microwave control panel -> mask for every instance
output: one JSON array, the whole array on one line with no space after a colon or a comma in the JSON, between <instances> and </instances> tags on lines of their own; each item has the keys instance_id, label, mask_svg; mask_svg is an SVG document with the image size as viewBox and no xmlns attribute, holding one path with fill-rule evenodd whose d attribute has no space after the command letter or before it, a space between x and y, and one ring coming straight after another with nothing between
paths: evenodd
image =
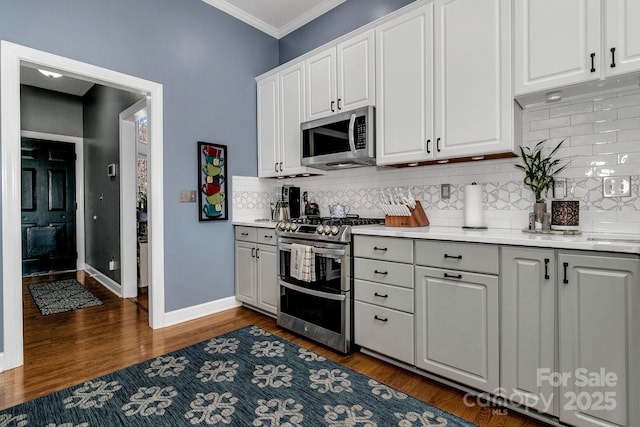
<instances>
[{"instance_id":1,"label":"microwave control panel","mask_svg":"<svg viewBox=\"0 0 640 427\"><path fill-rule=\"evenodd\" d=\"M355 146L356 150L367 149L366 136L367 127L366 123L366 119L364 116L360 116L355 118L355 123L354 130L355 134L354 138Z\"/></svg>"}]
</instances>

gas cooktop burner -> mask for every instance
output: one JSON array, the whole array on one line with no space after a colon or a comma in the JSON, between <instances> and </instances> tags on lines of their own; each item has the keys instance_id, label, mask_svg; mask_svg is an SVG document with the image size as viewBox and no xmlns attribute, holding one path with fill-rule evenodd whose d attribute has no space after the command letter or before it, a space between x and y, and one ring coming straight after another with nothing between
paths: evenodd
<instances>
[{"instance_id":1,"label":"gas cooktop burner","mask_svg":"<svg viewBox=\"0 0 640 427\"><path fill-rule=\"evenodd\" d=\"M350 240L351 236L351 227L361 225L383 224L385 219L379 218L361 218L357 216L349 216L345 218L317 217L311 217L293 218L286 221L279 222L276 228L276 234L280 236L284 236L292 238L300 238L317 240L336 241L346 242Z\"/></svg>"}]
</instances>

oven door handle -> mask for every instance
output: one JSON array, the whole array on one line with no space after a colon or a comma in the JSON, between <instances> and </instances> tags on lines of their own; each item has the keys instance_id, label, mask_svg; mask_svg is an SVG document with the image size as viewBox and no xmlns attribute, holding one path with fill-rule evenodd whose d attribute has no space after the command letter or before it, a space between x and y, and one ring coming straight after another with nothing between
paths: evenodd
<instances>
[{"instance_id":1,"label":"oven door handle","mask_svg":"<svg viewBox=\"0 0 640 427\"><path fill-rule=\"evenodd\" d=\"M336 294L318 291L299 286L280 281L280 285L286 288L302 293L322 298L329 299L337 301L342 301L346 300L346 295L342 294Z\"/></svg>"},{"instance_id":2,"label":"oven door handle","mask_svg":"<svg viewBox=\"0 0 640 427\"><path fill-rule=\"evenodd\" d=\"M332 256L335 257L342 257L346 254L344 249L330 249L317 247L313 247L313 251L315 254ZM292 245L287 243L278 243L278 248L286 250L291 250Z\"/></svg>"}]
</instances>

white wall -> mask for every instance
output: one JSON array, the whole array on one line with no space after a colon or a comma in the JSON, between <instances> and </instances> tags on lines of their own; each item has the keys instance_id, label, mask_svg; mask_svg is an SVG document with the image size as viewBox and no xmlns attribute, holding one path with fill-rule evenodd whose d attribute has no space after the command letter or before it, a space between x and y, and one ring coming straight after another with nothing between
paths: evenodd
<instances>
[{"instance_id":1,"label":"white wall","mask_svg":"<svg viewBox=\"0 0 640 427\"><path fill-rule=\"evenodd\" d=\"M567 179L568 199L580 200L580 225L582 231L596 231L616 233L640 233L640 89L586 96L558 103L528 107L523 114L523 142L532 145L546 138L550 147L567 138L558 154L570 160L570 166L559 176ZM522 185L522 173L514 167L519 158L398 169L371 167L331 172L328 176L277 180L234 177L232 200L233 219L252 219L269 216L269 203L273 187L288 183L302 187L320 204L321 215L328 215L328 204L334 202L351 203L352 213L377 217L384 216L377 206L381 189L397 187L409 188L422 203L432 225L462 226L463 222L463 186L474 181L482 184L485 192L484 209L485 222L489 227L522 229L526 226L533 199L531 191ZM627 176L632 178L632 196L623 198L603 198L602 193L602 176ZM451 183L451 199L443 200L440 196L441 183Z\"/></svg>"}]
</instances>

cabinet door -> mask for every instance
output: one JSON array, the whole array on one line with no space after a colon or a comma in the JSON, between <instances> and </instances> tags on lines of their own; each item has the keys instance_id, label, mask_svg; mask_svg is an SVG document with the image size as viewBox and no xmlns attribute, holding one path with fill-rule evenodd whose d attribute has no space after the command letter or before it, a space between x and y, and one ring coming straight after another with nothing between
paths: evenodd
<instances>
[{"instance_id":1,"label":"cabinet door","mask_svg":"<svg viewBox=\"0 0 640 427\"><path fill-rule=\"evenodd\" d=\"M622 258L568 253L559 253L558 258L558 276L559 284L558 301L559 323L559 372L568 376L568 381L560 387L560 420L574 426L627 426L638 425L639 377L640 354L638 326L640 301L638 285L639 259ZM615 375L608 386L584 384L581 378L590 375L595 375L603 380Z\"/></svg>"},{"instance_id":2,"label":"cabinet door","mask_svg":"<svg viewBox=\"0 0 640 427\"><path fill-rule=\"evenodd\" d=\"M376 142L377 164L382 165L432 159L434 150L433 139L433 3L423 7L385 23L376 28Z\"/></svg>"},{"instance_id":3,"label":"cabinet door","mask_svg":"<svg viewBox=\"0 0 640 427\"><path fill-rule=\"evenodd\" d=\"M422 267L416 267L415 299L416 366L422 369L487 392L494 392L499 386L499 376L498 353L499 349L498 298L498 277L494 276Z\"/></svg>"},{"instance_id":4,"label":"cabinet door","mask_svg":"<svg viewBox=\"0 0 640 427\"><path fill-rule=\"evenodd\" d=\"M258 307L269 313L277 315L278 285L276 251L276 246L266 245L258 245L256 254L257 264L257 291Z\"/></svg>"},{"instance_id":5,"label":"cabinet door","mask_svg":"<svg viewBox=\"0 0 640 427\"><path fill-rule=\"evenodd\" d=\"M606 0L605 2L605 59L605 73L607 76L620 74L640 70L640 27L637 22L640 22L640 3L636 0Z\"/></svg>"},{"instance_id":6,"label":"cabinet door","mask_svg":"<svg viewBox=\"0 0 640 427\"><path fill-rule=\"evenodd\" d=\"M602 68L601 47L600 0L514 0L514 17L515 91L516 95L546 90L572 84L599 79L603 75ZM592 54L594 55L592 68Z\"/></svg>"},{"instance_id":7,"label":"cabinet door","mask_svg":"<svg viewBox=\"0 0 640 427\"><path fill-rule=\"evenodd\" d=\"M339 112L373 104L375 100L374 91L375 87L374 68L374 61L375 53L374 46L375 42L374 31L370 31L337 45L337 98L336 107Z\"/></svg>"},{"instance_id":8,"label":"cabinet door","mask_svg":"<svg viewBox=\"0 0 640 427\"><path fill-rule=\"evenodd\" d=\"M540 383L539 378L540 368L552 373L557 371L555 360L555 332L556 328L555 311L556 276L554 250L548 249L501 247L501 349L500 358L501 374L500 383L507 397L519 404L523 402L541 412L557 415L554 387L548 382Z\"/></svg>"},{"instance_id":9,"label":"cabinet door","mask_svg":"<svg viewBox=\"0 0 640 427\"><path fill-rule=\"evenodd\" d=\"M280 132L282 144L280 154L280 158L283 163L283 173L288 175L291 174L301 173L306 170L301 164L301 147L300 124L304 119L304 62L301 62L291 67L280 72L280 121L281 125Z\"/></svg>"},{"instance_id":10,"label":"cabinet door","mask_svg":"<svg viewBox=\"0 0 640 427\"><path fill-rule=\"evenodd\" d=\"M255 253L256 247L255 243L235 241L235 291L237 300L253 305L257 305L256 265L255 260Z\"/></svg>"},{"instance_id":11,"label":"cabinet door","mask_svg":"<svg viewBox=\"0 0 640 427\"><path fill-rule=\"evenodd\" d=\"M337 111L336 100L336 50L335 47L319 53L305 61L306 65L306 106L307 120L323 117L333 114Z\"/></svg>"},{"instance_id":12,"label":"cabinet door","mask_svg":"<svg viewBox=\"0 0 640 427\"><path fill-rule=\"evenodd\" d=\"M513 150L513 101L511 97L511 19L510 2L499 0L440 0L435 2L435 62L435 151L435 158L449 158L508 152Z\"/></svg>"},{"instance_id":13,"label":"cabinet door","mask_svg":"<svg viewBox=\"0 0 640 427\"><path fill-rule=\"evenodd\" d=\"M273 177L279 175L279 128L278 99L279 95L278 80L278 75L274 75L257 82L257 105L258 135L258 177Z\"/></svg>"}]
</instances>

